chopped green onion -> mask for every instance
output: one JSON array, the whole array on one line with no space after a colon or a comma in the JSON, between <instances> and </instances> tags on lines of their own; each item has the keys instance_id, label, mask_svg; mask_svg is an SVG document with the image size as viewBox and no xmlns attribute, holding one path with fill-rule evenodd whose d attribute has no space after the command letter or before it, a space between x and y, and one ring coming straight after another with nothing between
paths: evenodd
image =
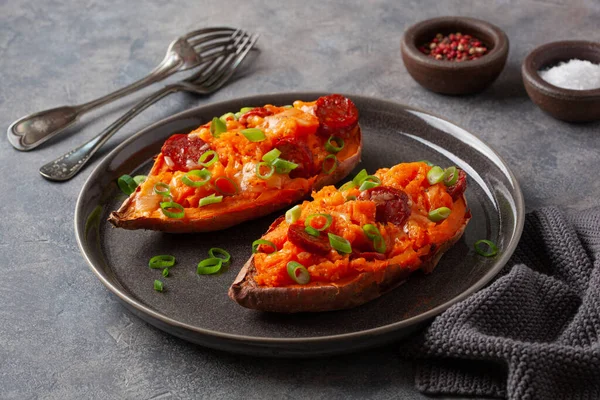
<instances>
[{"instance_id":1,"label":"chopped green onion","mask_svg":"<svg viewBox=\"0 0 600 400\"><path fill-rule=\"evenodd\" d=\"M356 187L357 185L352 181L348 181L339 188L339 191L346 191Z\"/></svg>"},{"instance_id":2,"label":"chopped green onion","mask_svg":"<svg viewBox=\"0 0 600 400\"><path fill-rule=\"evenodd\" d=\"M290 172L298 167L298 164L283 159L277 158L273 161L272 165L275 167L276 172L280 174L286 174Z\"/></svg>"},{"instance_id":3,"label":"chopped green onion","mask_svg":"<svg viewBox=\"0 0 600 400\"><path fill-rule=\"evenodd\" d=\"M434 222L438 222L446 219L450 215L451 211L448 207L440 207L429 212L428 216L430 220Z\"/></svg>"},{"instance_id":4,"label":"chopped green onion","mask_svg":"<svg viewBox=\"0 0 600 400\"><path fill-rule=\"evenodd\" d=\"M291 261L287 263L287 271L290 278L300 285L304 285L310 282L310 275L307 269L301 264L295 261Z\"/></svg>"},{"instance_id":5,"label":"chopped green onion","mask_svg":"<svg viewBox=\"0 0 600 400\"><path fill-rule=\"evenodd\" d=\"M154 283L154 290L159 292L163 292L164 288L163 282L159 280L155 280Z\"/></svg>"},{"instance_id":6,"label":"chopped green onion","mask_svg":"<svg viewBox=\"0 0 600 400\"><path fill-rule=\"evenodd\" d=\"M271 165L266 162L260 162L256 165L255 172L256 176L261 179L265 180L270 178L273 174L275 171L275 166ZM267 169L267 172L263 174L260 169L263 168L263 167Z\"/></svg>"},{"instance_id":7,"label":"chopped green onion","mask_svg":"<svg viewBox=\"0 0 600 400\"><path fill-rule=\"evenodd\" d=\"M363 169L354 177L352 181L355 186L359 186L361 185L363 181L368 175L367 171L364 169Z\"/></svg>"},{"instance_id":8,"label":"chopped green onion","mask_svg":"<svg viewBox=\"0 0 600 400\"><path fill-rule=\"evenodd\" d=\"M252 244L252 253L256 253L259 251L258 249L260 245L264 245L269 246L273 248L273 251L270 253L266 253L269 254L273 253L277 251L278 251L277 247L273 242L263 239L257 239L259 240L255 240Z\"/></svg>"},{"instance_id":9,"label":"chopped green onion","mask_svg":"<svg viewBox=\"0 0 600 400\"><path fill-rule=\"evenodd\" d=\"M224 122L225 122L229 119L228 118L236 119L234 113L230 112L229 112L225 114L224 114L220 117L219 118Z\"/></svg>"},{"instance_id":10,"label":"chopped green onion","mask_svg":"<svg viewBox=\"0 0 600 400\"><path fill-rule=\"evenodd\" d=\"M484 240L478 240L478 241L474 243L474 248L477 253L482 256L486 257L490 257L495 256L498 252L498 248L492 241L483 239ZM487 251L483 248L487 246ZM483 247L481 246L484 245Z\"/></svg>"},{"instance_id":11,"label":"chopped green onion","mask_svg":"<svg viewBox=\"0 0 600 400\"><path fill-rule=\"evenodd\" d=\"M210 195L200 199L199 203L199 207L222 202L223 196L216 196L214 193Z\"/></svg>"},{"instance_id":12,"label":"chopped green onion","mask_svg":"<svg viewBox=\"0 0 600 400\"><path fill-rule=\"evenodd\" d=\"M208 258L201 261L200 262L197 267L197 274L202 275L208 275L217 273L221 268L223 264L223 260L219 258Z\"/></svg>"},{"instance_id":13,"label":"chopped green onion","mask_svg":"<svg viewBox=\"0 0 600 400\"><path fill-rule=\"evenodd\" d=\"M352 201L357 199L357 197L353 195L348 196L346 197L346 201Z\"/></svg>"},{"instance_id":14,"label":"chopped green onion","mask_svg":"<svg viewBox=\"0 0 600 400\"><path fill-rule=\"evenodd\" d=\"M427 178L430 185L433 185L443 181L444 177L444 171L441 167L437 166L433 166L427 174Z\"/></svg>"},{"instance_id":15,"label":"chopped green onion","mask_svg":"<svg viewBox=\"0 0 600 400\"><path fill-rule=\"evenodd\" d=\"M164 277L168 277L169 273L169 269L168 268L164 268L162 271L162 276Z\"/></svg>"},{"instance_id":16,"label":"chopped green onion","mask_svg":"<svg viewBox=\"0 0 600 400\"><path fill-rule=\"evenodd\" d=\"M231 256L227 251L221 248L212 248L210 249L209 249L208 253L211 258L217 258L222 260L223 264L223 265L227 266L230 262Z\"/></svg>"},{"instance_id":17,"label":"chopped green onion","mask_svg":"<svg viewBox=\"0 0 600 400\"><path fill-rule=\"evenodd\" d=\"M156 194L165 196L170 195L170 188L168 184L161 182L159 182L154 185L153 191Z\"/></svg>"},{"instance_id":18,"label":"chopped green onion","mask_svg":"<svg viewBox=\"0 0 600 400\"><path fill-rule=\"evenodd\" d=\"M221 133L225 132L227 131L227 127L224 121L223 121L218 117L214 117L210 125L210 133L215 137L219 137Z\"/></svg>"},{"instance_id":19,"label":"chopped green onion","mask_svg":"<svg viewBox=\"0 0 600 400\"><path fill-rule=\"evenodd\" d=\"M434 164L426 160L421 160L417 162L421 162L426 164L431 167L435 166L434 165Z\"/></svg>"},{"instance_id":20,"label":"chopped green onion","mask_svg":"<svg viewBox=\"0 0 600 400\"><path fill-rule=\"evenodd\" d=\"M340 236L330 233L328 233L329 241L332 247L340 253L348 254L352 252L352 250L350 242L346 239Z\"/></svg>"},{"instance_id":21,"label":"chopped green onion","mask_svg":"<svg viewBox=\"0 0 600 400\"><path fill-rule=\"evenodd\" d=\"M219 157L217 152L213 150L208 150L201 155L198 161L198 164L206 168L212 165L219 160ZM210 157L210 158L207 162L206 160Z\"/></svg>"},{"instance_id":22,"label":"chopped green onion","mask_svg":"<svg viewBox=\"0 0 600 400\"><path fill-rule=\"evenodd\" d=\"M330 136L325 145L325 149L330 153L334 153L334 154L339 152L343 149L345 144L343 139L339 137L331 136Z\"/></svg>"},{"instance_id":23,"label":"chopped green onion","mask_svg":"<svg viewBox=\"0 0 600 400\"><path fill-rule=\"evenodd\" d=\"M324 173L328 175L332 173L336 170L338 165L338 161L335 155L331 154L327 156L326 156L324 160L323 159L322 169ZM329 159L333 160L331 167L327 168L326 167L327 162Z\"/></svg>"},{"instance_id":24,"label":"chopped green onion","mask_svg":"<svg viewBox=\"0 0 600 400\"><path fill-rule=\"evenodd\" d=\"M307 226L309 227L305 227L305 231L310 235L314 237L319 237L321 232L311 226Z\"/></svg>"},{"instance_id":25,"label":"chopped green onion","mask_svg":"<svg viewBox=\"0 0 600 400\"><path fill-rule=\"evenodd\" d=\"M256 107L244 107L240 109L240 113L244 114L245 113L246 113L254 109Z\"/></svg>"},{"instance_id":26,"label":"chopped green onion","mask_svg":"<svg viewBox=\"0 0 600 400\"><path fill-rule=\"evenodd\" d=\"M150 259L148 264L151 269L167 268L172 267L175 263L175 257L170 255L159 255L155 256Z\"/></svg>"},{"instance_id":27,"label":"chopped green onion","mask_svg":"<svg viewBox=\"0 0 600 400\"><path fill-rule=\"evenodd\" d=\"M211 175L209 171L205 169L200 170L193 170L186 173L181 177L181 181L186 185L192 187L200 187L204 185L210 181ZM190 177L196 177L201 179L199 180L194 180Z\"/></svg>"},{"instance_id":28,"label":"chopped green onion","mask_svg":"<svg viewBox=\"0 0 600 400\"><path fill-rule=\"evenodd\" d=\"M266 137L264 133L261 129L255 128L250 128L246 129L240 131L249 141L254 142L258 142L262 141L266 139Z\"/></svg>"},{"instance_id":29,"label":"chopped green onion","mask_svg":"<svg viewBox=\"0 0 600 400\"><path fill-rule=\"evenodd\" d=\"M162 202L161 201L160 206L164 215L170 218L180 219L184 217L185 216L184 207L181 205L175 202L170 201L168 202ZM169 209L174 209L178 210L177 212L169 211Z\"/></svg>"},{"instance_id":30,"label":"chopped green onion","mask_svg":"<svg viewBox=\"0 0 600 400\"><path fill-rule=\"evenodd\" d=\"M331 226L332 222L332 216L328 214L320 213L316 213L318 214L312 214L308 216L305 220L305 227L311 227L317 230L318 231L323 231ZM324 218L325 222L322 227L318 228L312 225L312 222L314 218Z\"/></svg>"},{"instance_id":31,"label":"chopped green onion","mask_svg":"<svg viewBox=\"0 0 600 400\"><path fill-rule=\"evenodd\" d=\"M239 120L239 119L242 115L244 113L238 112L237 111L234 115L235 119L238 120Z\"/></svg>"},{"instance_id":32,"label":"chopped green onion","mask_svg":"<svg viewBox=\"0 0 600 400\"><path fill-rule=\"evenodd\" d=\"M272 163L281 155L281 151L279 151L279 150L275 148L263 155L262 160L268 163Z\"/></svg>"},{"instance_id":33,"label":"chopped green onion","mask_svg":"<svg viewBox=\"0 0 600 400\"><path fill-rule=\"evenodd\" d=\"M381 180L377 177L373 175L369 175L363 179L361 184L359 188L360 191L362 191L376 187L380 185L381 184Z\"/></svg>"},{"instance_id":34,"label":"chopped green onion","mask_svg":"<svg viewBox=\"0 0 600 400\"><path fill-rule=\"evenodd\" d=\"M218 176L214 181L214 185L216 190L224 195L228 196L232 196L238 193L239 191L238 185L231 179L225 176Z\"/></svg>"},{"instance_id":35,"label":"chopped green onion","mask_svg":"<svg viewBox=\"0 0 600 400\"><path fill-rule=\"evenodd\" d=\"M373 240L374 250L375 248L376 252L383 254L386 252L386 245L385 241L382 236L379 236Z\"/></svg>"},{"instance_id":36,"label":"chopped green onion","mask_svg":"<svg viewBox=\"0 0 600 400\"><path fill-rule=\"evenodd\" d=\"M129 196L130 195L135 191L138 185L136 183L131 176L125 174L118 178L117 182L119 187L123 192L124 193Z\"/></svg>"},{"instance_id":37,"label":"chopped green onion","mask_svg":"<svg viewBox=\"0 0 600 400\"><path fill-rule=\"evenodd\" d=\"M133 177L134 182L139 186L141 184L147 179L147 176L145 175L137 175Z\"/></svg>"},{"instance_id":38,"label":"chopped green onion","mask_svg":"<svg viewBox=\"0 0 600 400\"><path fill-rule=\"evenodd\" d=\"M283 108L289 108L287 109L292 108L293 108L293 105L284 105Z\"/></svg>"},{"instance_id":39,"label":"chopped green onion","mask_svg":"<svg viewBox=\"0 0 600 400\"><path fill-rule=\"evenodd\" d=\"M455 184L458 180L458 171L456 167L452 166L446 169L444 173L443 180L445 185L447 186L451 186Z\"/></svg>"},{"instance_id":40,"label":"chopped green onion","mask_svg":"<svg viewBox=\"0 0 600 400\"><path fill-rule=\"evenodd\" d=\"M363 226L363 231L367 237L371 240L373 240L376 238L381 236L380 232L376 226L372 224L367 224Z\"/></svg>"},{"instance_id":41,"label":"chopped green onion","mask_svg":"<svg viewBox=\"0 0 600 400\"><path fill-rule=\"evenodd\" d=\"M286 211L285 216L286 222L289 224L296 222L299 218L301 214L301 206L297 205Z\"/></svg>"}]
</instances>

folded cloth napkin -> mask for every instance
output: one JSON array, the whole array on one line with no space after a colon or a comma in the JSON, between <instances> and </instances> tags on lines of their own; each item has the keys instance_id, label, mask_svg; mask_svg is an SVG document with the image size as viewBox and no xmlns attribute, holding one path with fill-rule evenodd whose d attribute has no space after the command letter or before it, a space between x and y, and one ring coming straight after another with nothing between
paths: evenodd
<instances>
[{"instance_id":1,"label":"folded cloth napkin","mask_svg":"<svg viewBox=\"0 0 600 400\"><path fill-rule=\"evenodd\" d=\"M518 399L600 399L600 208L577 213L568 217L555 207L547 207L528 214L520 243L510 261L492 284L442 313L410 346L409 356L416 358L416 386L422 392L432 394L472 395Z\"/></svg>"}]
</instances>

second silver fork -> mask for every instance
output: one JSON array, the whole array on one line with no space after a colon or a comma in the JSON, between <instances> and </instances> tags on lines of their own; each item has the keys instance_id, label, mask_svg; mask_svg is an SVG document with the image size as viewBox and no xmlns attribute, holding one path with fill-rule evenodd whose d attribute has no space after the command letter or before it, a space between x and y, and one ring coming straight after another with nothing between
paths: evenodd
<instances>
[{"instance_id":1,"label":"second silver fork","mask_svg":"<svg viewBox=\"0 0 600 400\"><path fill-rule=\"evenodd\" d=\"M46 164L39 169L40 173L44 178L54 181L67 181L77 174L97 150L124 125L148 107L169 94L181 91L188 91L200 94L210 94L222 87L243 61L258 39L258 35L248 36L244 34L235 39L234 48L228 55L217 54L211 61L205 62L195 74L184 80L168 85L147 97L138 103L129 111L98 135L79 147L70 151L57 159Z\"/></svg>"}]
</instances>

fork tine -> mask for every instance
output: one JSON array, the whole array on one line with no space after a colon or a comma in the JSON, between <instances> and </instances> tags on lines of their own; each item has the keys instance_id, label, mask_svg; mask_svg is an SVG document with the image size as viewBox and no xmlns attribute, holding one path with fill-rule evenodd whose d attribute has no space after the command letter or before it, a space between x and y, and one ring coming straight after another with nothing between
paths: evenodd
<instances>
[{"instance_id":1,"label":"fork tine","mask_svg":"<svg viewBox=\"0 0 600 400\"><path fill-rule=\"evenodd\" d=\"M250 38L250 42L246 41L238 50L242 50L235 53L225 65L221 66L218 72L212 76L210 80L206 84L209 90L213 91L219 88L231 77L253 47L259 37L259 34L257 34ZM243 47L247 43L245 48Z\"/></svg>"},{"instance_id":2,"label":"fork tine","mask_svg":"<svg viewBox=\"0 0 600 400\"><path fill-rule=\"evenodd\" d=\"M240 37L244 37L247 33L241 30L237 30L232 34L220 35L216 37L211 37L199 39L188 43L198 54L202 53L207 46L218 45L238 44ZM227 40L223 40L224 37Z\"/></svg>"},{"instance_id":3,"label":"fork tine","mask_svg":"<svg viewBox=\"0 0 600 400\"><path fill-rule=\"evenodd\" d=\"M211 27L209 28L205 28L189 32L183 36L182 37L183 39L188 40L194 37L202 35L207 33L222 32L220 31L227 32L232 32L237 30L229 27Z\"/></svg>"},{"instance_id":4,"label":"fork tine","mask_svg":"<svg viewBox=\"0 0 600 400\"><path fill-rule=\"evenodd\" d=\"M200 80L210 66L210 71L212 71L228 58L227 57L223 57L223 59L216 61L212 64L207 63L222 56L227 56L234 53L239 52L239 43L244 37L248 38L245 32L242 31L242 36L237 37L231 44L221 44L215 47L221 50L203 54L202 55L202 64L199 70L185 80L189 82L194 82L198 80L203 81L209 78L209 75Z\"/></svg>"}]
</instances>

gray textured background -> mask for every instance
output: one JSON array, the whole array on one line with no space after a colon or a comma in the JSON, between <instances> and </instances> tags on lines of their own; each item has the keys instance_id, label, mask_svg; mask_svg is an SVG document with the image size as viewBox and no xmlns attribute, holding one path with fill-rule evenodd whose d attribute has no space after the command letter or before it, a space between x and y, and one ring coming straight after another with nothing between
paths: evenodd
<instances>
[{"instance_id":1,"label":"gray textured background","mask_svg":"<svg viewBox=\"0 0 600 400\"><path fill-rule=\"evenodd\" d=\"M557 0L521 1L366 1L348 2L188 1L16 1L0 0L0 118L3 129L24 114L57 106L88 101L142 77L161 60L168 43L178 35L195 28L212 25L232 25L261 33L261 54L243 77L207 99L179 93L162 101L131 122L108 143L107 150L147 124L193 106L244 95L293 90L321 90L353 93L391 99L438 113L482 137L504 157L522 185L528 210L553 203L574 210L598 205L600 192L600 124L572 125L557 121L541 112L529 100L521 84L520 61L538 44L561 39L599 39L600 2L595 0L563 2ZM14 151L1 133L0 160L2 219L0 223L0 321L0 398L16 399L33 398L63 399L172 398L424 398L412 388L412 366L397 356L393 346L353 355L315 360L270 360L244 357L208 350L171 337L131 316L92 274L80 254L73 234L73 212L77 194L91 168L65 184L48 183L37 174L38 167L99 132L141 93L86 116L77 129L28 154ZM439 96L422 89L408 76L399 56L399 39L406 26L419 20L441 15L463 15L483 18L504 28L512 42L507 66L497 82L482 94L459 98Z\"/></svg>"}]
</instances>

